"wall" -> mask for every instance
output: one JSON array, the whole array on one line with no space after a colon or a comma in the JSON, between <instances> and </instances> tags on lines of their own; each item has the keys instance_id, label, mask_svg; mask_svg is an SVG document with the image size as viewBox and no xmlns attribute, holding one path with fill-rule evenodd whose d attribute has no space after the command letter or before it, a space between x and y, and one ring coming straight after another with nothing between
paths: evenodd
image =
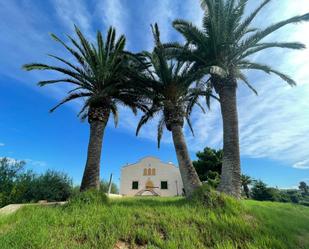
<instances>
[{"instance_id":1,"label":"wall","mask_svg":"<svg viewBox=\"0 0 309 249\"><path fill-rule=\"evenodd\" d=\"M177 196L177 189L178 187L178 195L181 195L182 193L183 186L179 170L176 166L170 163L164 163L160 161L160 159L152 157L145 157L135 164L128 165L123 167L121 171L120 188L120 194L127 196L135 196L139 192L144 189L146 189L146 184L149 179L153 182L154 186L153 190L161 196ZM144 175L144 169L155 169L156 173L155 175ZM168 181L168 190L161 189L161 181ZM136 190L132 188L132 181L139 181L139 188ZM144 193L146 194L150 192ZM176 186L177 182L177 188Z\"/></svg>"}]
</instances>

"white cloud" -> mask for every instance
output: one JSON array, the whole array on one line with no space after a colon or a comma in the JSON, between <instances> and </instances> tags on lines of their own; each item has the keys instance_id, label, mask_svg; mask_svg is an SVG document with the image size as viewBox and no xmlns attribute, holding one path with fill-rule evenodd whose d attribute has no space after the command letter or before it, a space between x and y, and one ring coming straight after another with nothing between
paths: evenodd
<instances>
[{"instance_id":1,"label":"white cloud","mask_svg":"<svg viewBox=\"0 0 309 249\"><path fill-rule=\"evenodd\" d=\"M121 1L119 0L114 0L112 1L108 0L104 0L102 1L98 1L96 7L96 14L98 18L102 19L102 21L105 27L113 26L113 27L117 28L118 33L122 34L126 32L126 23L127 17L128 19L127 13Z\"/></svg>"},{"instance_id":2,"label":"white cloud","mask_svg":"<svg viewBox=\"0 0 309 249\"><path fill-rule=\"evenodd\" d=\"M47 165L47 163L43 161L38 161L30 159L25 159L24 161L28 164L33 166L40 167L46 167Z\"/></svg>"},{"instance_id":3,"label":"white cloud","mask_svg":"<svg viewBox=\"0 0 309 249\"><path fill-rule=\"evenodd\" d=\"M293 168L300 169L306 170L304 169L309 169L309 160L305 160L303 161L298 162L293 165Z\"/></svg>"},{"instance_id":4,"label":"white cloud","mask_svg":"<svg viewBox=\"0 0 309 249\"><path fill-rule=\"evenodd\" d=\"M9 157L0 157L0 160L6 158L7 159L9 164L14 164L19 163L24 160L19 160Z\"/></svg>"},{"instance_id":5,"label":"white cloud","mask_svg":"<svg viewBox=\"0 0 309 249\"><path fill-rule=\"evenodd\" d=\"M0 143L0 147L2 147L6 145L4 143Z\"/></svg>"},{"instance_id":6,"label":"white cloud","mask_svg":"<svg viewBox=\"0 0 309 249\"><path fill-rule=\"evenodd\" d=\"M85 3L88 1L77 0L73 1L67 0L54 0L56 1L52 1L56 10L58 17L62 22L64 26L66 26L69 31L72 31L73 29L74 24L78 26L81 30L81 31L89 36L91 36L92 32L91 14L87 8L87 4Z\"/></svg>"},{"instance_id":7,"label":"white cloud","mask_svg":"<svg viewBox=\"0 0 309 249\"><path fill-rule=\"evenodd\" d=\"M9 157L0 157L0 159L7 158L9 162L10 163L12 164L22 162L22 161L29 165L37 167L46 167L47 165L47 163L43 161L39 161L30 159L21 159L21 160Z\"/></svg>"}]
</instances>

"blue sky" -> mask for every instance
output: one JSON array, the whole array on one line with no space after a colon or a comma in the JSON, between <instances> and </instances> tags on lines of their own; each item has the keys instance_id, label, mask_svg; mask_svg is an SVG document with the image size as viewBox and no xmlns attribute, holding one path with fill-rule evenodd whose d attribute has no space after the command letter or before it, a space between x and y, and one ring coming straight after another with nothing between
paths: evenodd
<instances>
[{"instance_id":1,"label":"blue sky","mask_svg":"<svg viewBox=\"0 0 309 249\"><path fill-rule=\"evenodd\" d=\"M27 161L27 167L41 173L49 168L64 171L73 177L75 184L80 182L85 162L89 131L87 122L81 123L76 116L81 103L77 102L65 106L52 114L47 113L65 94L69 87L64 85L60 86L40 88L36 86L36 81L53 78L55 74L47 72L23 72L20 65L31 62L52 62L45 54L51 53L66 57L65 51L49 37L50 31L64 38L66 34L73 34L73 24L77 25L92 40L97 29L105 33L109 25L116 26L118 33L123 33L128 37L127 49L134 51L146 50L152 48L151 23L158 22L164 41L181 40L180 36L171 28L171 22L176 18L184 18L200 26L202 15L198 0L97 0L48 0L44 1L26 0L0 0L0 157L8 157ZM255 178L261 179L270 185L286 188L297 186L300 180L309 181L309 50L297 51L289 51L277 49L264 52L254 57L253 60L270 64L292 76L298 83L297 87L291 88L276 77L248 71L248 76L260 93L256 96L243 86L239 86L238 97L242 166L243 172ZM118 182L121 165L137 161L142 157L149 155L157 156L164 161L177 162L170 134L165 132L162 145L159 151L156 146L156 122L149 123L142 131L140 137L134 137L137 119L126 108L121 108L119 128L114 128L111 121L105 133L102 158L102 177L107 178L112 172ZM195 159L195 152L207 146L218 148L222 147L222 127L218 105L213 103L211 111L204 115L196 111L192 116L196 137L191 136L186 126L185 133L192 158ZM273 0L255 22L256 27L261 28L276 21L309 11L309 0L290 1L286 0ZM281 41L301 41L309 47L308 24L300 24L285 28L266 39ZM250 0L247 13L261 1Z\"/></svg>"}]
</instances>

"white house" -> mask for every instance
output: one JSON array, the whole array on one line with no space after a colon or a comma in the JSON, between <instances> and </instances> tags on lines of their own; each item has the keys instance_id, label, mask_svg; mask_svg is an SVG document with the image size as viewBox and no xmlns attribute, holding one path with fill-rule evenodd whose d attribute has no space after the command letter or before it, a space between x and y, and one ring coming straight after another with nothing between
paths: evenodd
<instances>
[{"instance_id":1,"label":"white house","mask_svg":"<svg viewBox=\"0 0 309 249\"><path fill-rule=\"evenodd\" d=\"M160 159L153 157L146 157L137 162L137 163L124 166L121 170L120 189L120 194L124 196L177 196L182 194L183 189L183 185L180 173L178 167L171 163L165 163L160 161Z\"/></svg>"}]
</instances>

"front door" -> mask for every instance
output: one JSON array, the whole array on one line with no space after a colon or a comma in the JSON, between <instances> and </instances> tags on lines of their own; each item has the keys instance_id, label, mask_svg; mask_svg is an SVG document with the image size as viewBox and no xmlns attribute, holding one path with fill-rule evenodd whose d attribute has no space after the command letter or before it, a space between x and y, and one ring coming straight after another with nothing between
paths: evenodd
<instances>
[{"instance_id":1,"label":"front door","mask_svg":"<svg viewBox=\"0 0 309 249\"><path fill-rule=\"evenodd\" d=\"M151 180L147 180L146 184L145 188L146 186L146 189L150 190L148 189L153 189L154 187L154 185L152 181Z\"/></svg>"}]
</instances>

